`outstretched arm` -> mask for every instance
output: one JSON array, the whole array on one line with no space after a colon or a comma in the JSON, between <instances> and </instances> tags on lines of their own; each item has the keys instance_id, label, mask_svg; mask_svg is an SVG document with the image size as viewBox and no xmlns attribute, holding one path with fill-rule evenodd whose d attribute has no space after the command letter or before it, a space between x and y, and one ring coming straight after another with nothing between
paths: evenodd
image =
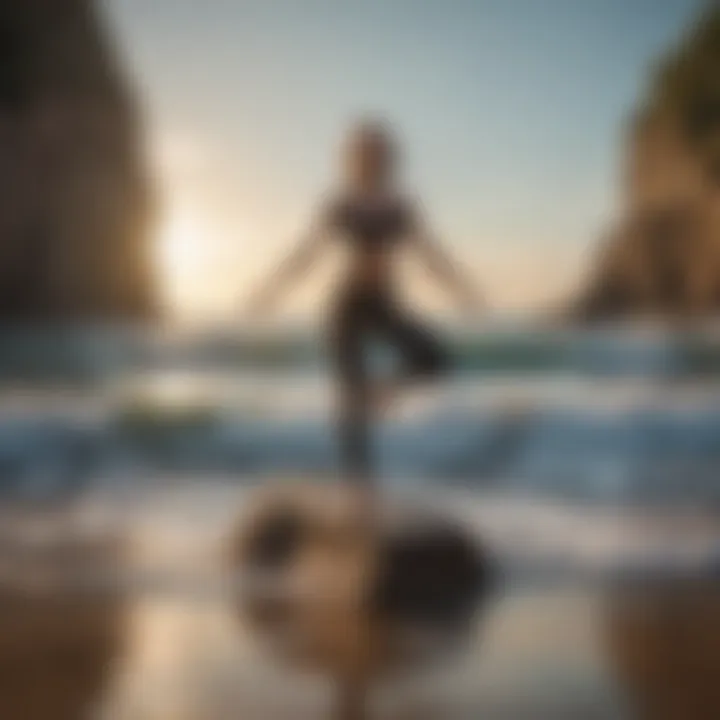
<instances>
[{"instance_id":1,"label":"outstretched arm","mask_svg":"<svg viewBox=\"0 0 720 720\"><path fill-rule=\"evenodd\" d=\"M484 297L469 277L449 255L424 224L416 220L412 240L415 248L425 265L434 277L444 285L458 300L463 307L477 309L485 305Z\"/></svg>"},{"instance_id":2,"label":"outstretched arm","mask_svg":"<svg viewBox=\"0 0 720 720\"><path fill-rule=\"evenodd\" d=\"M250 306L253 311L263 312L272 307L282 293L286 291L304 274L311 268L321 251L326 235L326 229L322 223L316 223L309 233L300 241L280 263L267 280L251 295Z\"/></svg>"}]
</instances>

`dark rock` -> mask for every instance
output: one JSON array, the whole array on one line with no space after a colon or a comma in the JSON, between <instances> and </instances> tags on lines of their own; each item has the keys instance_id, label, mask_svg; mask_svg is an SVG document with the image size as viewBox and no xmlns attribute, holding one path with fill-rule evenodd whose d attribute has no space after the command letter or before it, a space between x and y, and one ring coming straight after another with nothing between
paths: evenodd
<instances>
[{"instance_id":1,"label":"dark rock","mask_svg":"<svg viewBox=\"0 0 720 720\"><path fill-rule=\"evenodd\" d=\"M411 622L450 628L466 624L490 588L490 568L487 559L482 557L476 543L458 527L440 518L426 517L413 526L400 531L385 533L378 549L379 561L376 582L372 596L373 608L380 616L400 623Z\"/></svg>"}]
</instances>

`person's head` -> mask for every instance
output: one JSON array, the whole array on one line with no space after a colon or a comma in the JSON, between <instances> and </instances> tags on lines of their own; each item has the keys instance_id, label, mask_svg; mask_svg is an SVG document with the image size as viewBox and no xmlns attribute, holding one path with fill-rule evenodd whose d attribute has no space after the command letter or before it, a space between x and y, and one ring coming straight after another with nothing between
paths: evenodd
<instances>
[{"instance_id":1,"label":"person's head","mask_svg":"<svg viewBox=\"0 0 720 720\"><path fill-rule=\"evenodd\" d=\"M369 190L385 189L395 181L398 158L398 151L395 139L389 126L381 121L372 119L358 122L351 129L345 142L344 172L346 181L354 189Z\"/></svg>"}]
</instances>

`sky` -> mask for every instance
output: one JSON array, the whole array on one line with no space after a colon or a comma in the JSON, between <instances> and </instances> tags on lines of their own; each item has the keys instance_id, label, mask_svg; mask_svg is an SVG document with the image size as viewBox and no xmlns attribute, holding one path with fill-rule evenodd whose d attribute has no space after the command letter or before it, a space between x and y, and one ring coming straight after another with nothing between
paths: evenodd
<instances>
[{"instance_id":1,"label":"sky","mask_svg":"<svg viewBox=\"0 0 720 720\"><path fill-rule=\"evenodd\" d=\"M337 149L347 127L356 116L379 115L392 122L403 142L407 186L421 197L438 235L485 289L494 307L523 312L551 304L571 293L586 272L601 231L621 210L620 164L623 122L640 99L653 63L678 39L697 14L698 0L204 0L106 0L107 14L145 110L152 168L158 184L159 212L156 246L166 302L175 315L187 318L231 318L252 286L303 230L319 198L335 181ZM290 308L311 308L322 280L311 280ZM413 289L422 301L428 288L419 281Z\"/></svg>"}]
</instances>

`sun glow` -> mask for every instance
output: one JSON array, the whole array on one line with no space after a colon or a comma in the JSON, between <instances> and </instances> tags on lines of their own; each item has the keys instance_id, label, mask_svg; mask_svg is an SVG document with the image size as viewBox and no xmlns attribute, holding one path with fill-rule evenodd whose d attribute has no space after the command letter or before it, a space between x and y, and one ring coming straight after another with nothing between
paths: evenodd
<instances>
[{"instance_id":1,"label":"sun glow","mask_svg":"<svg viewBox=\"0 0 720 720\"><path fill-rule=\"evenodd\" d=\"M273 242L287 231L281 219L258 216L251 191L245 190L239 198L232 182L223 173L212 145L188 132L156 127L152 146L152 169L160 200L160 215L154 241L154 263L161 290L166 317L183 323L236 321L249 287L274 254L283 248Z\"/></svg>"},{"instance_id":2,"label":"sun glow","mask_svg":"<svg viewBox=\"0 0 720 720\"><path fill-rule=\"evenodd\" d=\"M197 217L190 213L184 212L170 213L160 233L158 247L159 259L166 277L186 280L192 278L203 258L203 247L207 240L206 232Z\"/></svg>"},{"instance_id":3,"label":"sun glow","mask_svg":"<svg viewBox=\"0 0 720 720\"><path fill-rule=\"evenodd\" d=\"M157 232L155 247L155 261L167 316L172 319L185 322L224 320L237 315L239 303L249 276L254 273L253 254L243 242L249 235L236 218L227 218L225 214L212 211L199 203L176 201L168 204Z\"/></svg>"},{"instance_id":4,"label":"sun glow","mask_svg":"<svg viewBox=\"0 0 720 720\"><path fill-rule=\"evenodd\" d=\"M167 304L174 310L191 306L197 299L202 290L202 269L205 259L209 240L207 230L196 213L183 209L173 209L167 212L159 232L156 247L156 258Z\"/></svg>"}]
</instances>

